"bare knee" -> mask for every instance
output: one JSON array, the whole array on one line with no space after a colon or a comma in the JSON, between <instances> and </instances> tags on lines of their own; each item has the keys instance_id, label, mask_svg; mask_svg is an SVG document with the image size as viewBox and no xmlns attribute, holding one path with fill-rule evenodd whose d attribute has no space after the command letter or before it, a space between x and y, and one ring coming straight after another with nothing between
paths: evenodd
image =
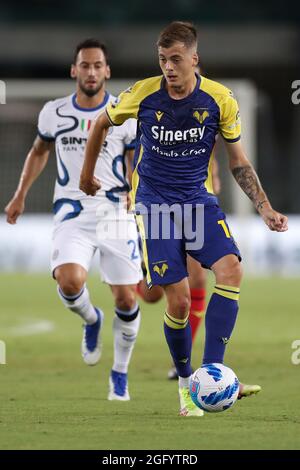
<instances>
[{"instance_id":1,"label":"bare knee","mask_svg":"<svg viewBox=\"0 0 300 470\"><path fill-rule=\"evenodd\" d=\"M180 294L168 299L168 313L177 317L178 318L184 318L187 316L190 309L191 304L190 297L189 295L180 293Z\"/></svg>"},{"instance_id":2,"label":"bare knee","mask_svg":"<svg viewBox=\"0 0 300 470\"><path fill-rule=\"evenodd\" d=\"M176 318L182 319L186 318L189 312L191 304L190 290L187 278L184 278L183 280L177 283L164 286L165 293L167 298L167 312Z\"/></svg>"},{"instance_id":3,"label":"bare knee","mask_svg":"<svg viewBox=\"0 0 300 470\"><path fill-rule=\"evenodd\" d=\"M226 285L239 287L242 279L243 274L241 264L236 256L234 256L227 262L220 265L218 268L214 270L216 277L216 281L218 284L222 284Z\"/></svg>"},{"instance_id":4,"label":"bare knee","mask_svg":"<svg viewBox=\"0 0 300 470\"><path fill-rule=\"evenodd\" d=\"M81 270L64 269L59 267L55 271L55 277L60 288L65 295L70 296L78 294L83 287L86 280L86 276L84 274Z\"/></svg>"},{"instance_id":5,"label":"bare knee","mask_svg":"<svg viewBox=\"0 0 300 470\"><path fill-rule=\"evenodd\" d=\"M191 305L190 299L189 296L180 296L178 299L177 307L179 312L182 316L187 315L190 309Z\"/></svg>"},{"instance_id":6,"label":"bare knee","mask_svg":"<svg viewBox=\"0 0 300 470\"><path fill-rule=\"evenodd\" d=\"M65 277L58 281L59 286L63 293L68 296L69 295L75 295L79 293L83 287L84 285L84 279L83 281L81 277L74 276L74 277L67 278Z\"/></svg>"},{"instance_id":7,"label":"bare knee","mask_svg":"<svg viewBox=\"0 0 300 470\"><path fill-rule=\"evenodd\" d=\"M114 292L115 302L116 307L121 310L128 311L132 309L136 304L136 296L134 290L129 288L125 288L123 289L117 290Z\"/></svg>"}]
</instances>

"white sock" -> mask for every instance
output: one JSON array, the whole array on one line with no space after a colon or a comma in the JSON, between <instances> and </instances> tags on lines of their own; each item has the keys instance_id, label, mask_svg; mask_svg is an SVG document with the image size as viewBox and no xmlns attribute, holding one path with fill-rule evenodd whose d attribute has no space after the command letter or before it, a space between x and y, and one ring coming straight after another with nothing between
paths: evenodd
<instances>
[{"instance_id":1,"label":"white sock","mask_svg":"<svg viewBox=\"0 0 300 470\"><path fill-rule=\"evenodd\" d=\"M58 285L57 290L58 294L64 305L69 309L75 313L81 316L80 317L84 319L87 324L92 324L96 322L98 318L94 308L90 300L88 289L84 286L80 292L76 295L71 296L65 295Z\"/></svg>"},{"instance_id":2,"label":"white sock","mask_svg":"<svg viewBox=\"0 0 300 470\"><path fill-rule=\"evenodd\" d=\"M129 311L124 311L116 308L115 310L116 314L113 321L114 343L114 357L113 370L123 373L127 373L130 360L135 343L140 324L140 317L141 317L138 304L136 304L134 308Z\"/></svg>"},{"instance_id":3,"label":"white sock","mask_svg":"<svg viewBox=\"0 0 300 470\"><path fill-rule=\"evenodd\" d=\"M179 377L179 388L185 388L189 387L190 383L190 378L191 376L187 377Z\"/></svg>"}]
</instances>

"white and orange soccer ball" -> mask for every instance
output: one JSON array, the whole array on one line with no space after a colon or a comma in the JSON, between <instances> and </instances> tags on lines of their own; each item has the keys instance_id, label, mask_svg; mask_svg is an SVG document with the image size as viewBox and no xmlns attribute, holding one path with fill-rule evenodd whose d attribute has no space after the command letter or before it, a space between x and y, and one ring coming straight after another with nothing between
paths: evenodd
<instances>
[{"instance_id":1,"label":"white and orange soccer ball","mask_svg":"<svg viewBox=\"0 0 300 470\"><path fill-rule=\"evenodd\" d=\"M218 363L213 363L204 365L193 373L190 384L190 394L193 401L198 407L207 412L220 412L232 407L238 398L239 390L239 382L235 373L228 367Z\"/></svg>"}]
</instances>

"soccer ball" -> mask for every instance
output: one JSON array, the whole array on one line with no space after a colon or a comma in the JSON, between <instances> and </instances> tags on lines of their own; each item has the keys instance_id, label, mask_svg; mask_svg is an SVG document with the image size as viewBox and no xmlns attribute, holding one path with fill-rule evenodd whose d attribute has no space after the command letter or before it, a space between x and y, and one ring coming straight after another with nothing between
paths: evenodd
<instances>
[{"instance_id":1,"label":"soccer ball","mask_svg":"<svg viewBox=\"0 0 300 470\"><path fill-rule=\"evenodd\" d=\"M218 363L212 363L204 365L193 373L190 383L190 394L193 401L198 407L207 412L220 412L232 407L238 398L239 390L239 382L236 375L230 368Z\"/></svg>"}]
</instances>

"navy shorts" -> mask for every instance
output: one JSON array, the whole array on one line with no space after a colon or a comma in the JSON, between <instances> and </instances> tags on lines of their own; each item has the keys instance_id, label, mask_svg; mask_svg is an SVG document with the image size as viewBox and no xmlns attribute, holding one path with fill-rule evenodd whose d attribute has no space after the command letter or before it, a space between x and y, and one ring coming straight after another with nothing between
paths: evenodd
<instances>
[{"instance_id":1,"label":"navy shorts","mask_svg":"<svg viewBox=\"0 0 300 470\"><path fill-rule=\"evenodd\" d=\"M178 282L188 276L186 259L188 254L199 262L205 268L210 269L215 262L227 255L234 254L241 260L240 252L228 226L225 215L218 205L202 207L201 215L196 208L191 209L189 215L169 215L169 229L162 229L162 214L154 215L152 212L136 215L137 222L142 241L144 261L147 269L147 286L169 284ZM202 235L193 237L193 232ZM159 228L156 227L159 219Z\"/></svg>"}]
</instances>

